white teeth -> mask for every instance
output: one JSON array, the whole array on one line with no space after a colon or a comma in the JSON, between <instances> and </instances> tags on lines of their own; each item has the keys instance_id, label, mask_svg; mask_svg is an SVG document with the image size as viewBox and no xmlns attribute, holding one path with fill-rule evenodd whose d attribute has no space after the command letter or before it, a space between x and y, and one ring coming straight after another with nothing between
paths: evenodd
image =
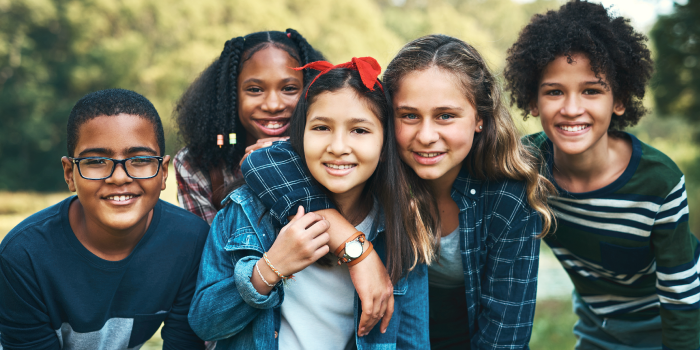
<instances>
[{"instance_id":1,"label":"white teeth","mask_svg":"<svg viewBox=\"0 0 700 350\"><path fill-rule=\"evenodd\" d=\"M575 125L573 126L559 126L560 129L571 132L583 130L589 127L589 125Z\"/></svg>"},{"instance_id":2,"label":"white teeth","mask_svg":"<svg viewBox=\"0 0 700 350\"><path fill-rule=\"evenodd\" d=\"M442 153L424 153L418 152L416 153L422 157L430 158L435 157L441 154Z\"/></svg>"},{"instance_id":3,"label":"white teeth","mask_svg":"<svg viewBox=\"0 0 700 350\"><path fill-rule=\"evenodd\" d=\"M277 129L282 127L286 124L285 123L276 121L269 121L265 126L266 128L273 129Z\"/></svg>"},{"instance_id":4,"label":"white teeth","mask_svg":"<svg viewBox=\"0 0 700 350\"><path fill-rule=\"evenodd\" d=\"M108 196L107 199L117 201L123 201L128 200L134 198L134 196L132 195L122 195L120 196Z\"/></svg>"},{"instance_id":5,"label":"white teeth","mask_svg":"<svg viewBox=\"0 0 700 350\"><path fill-rule=\"evenodd\" d=\"M325 163L326 166L333 169L337 169L341 170L348 169L355 167L355 165L348 164L342 165L338 165L329 163Z\"/></svg>"}]
</instances>

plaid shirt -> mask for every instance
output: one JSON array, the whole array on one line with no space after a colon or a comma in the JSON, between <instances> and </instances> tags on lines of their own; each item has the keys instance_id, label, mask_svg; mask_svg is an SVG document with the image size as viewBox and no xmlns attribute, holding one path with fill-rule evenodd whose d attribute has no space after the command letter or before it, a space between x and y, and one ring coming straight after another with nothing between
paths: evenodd
<instances>
[{"instance_id":1,"label":"plaid shirt","mask_svg":"<svg viewBox=\"0 0 700 350\"><path fill-rule=\"evenodd\" d=\"M187 148L182 148L176 155L173 162L177 183L178 184L177 195L180 206L205 220L211 225L217 212L212 203L212 185L208 172L203 171L193 166L190 162ZM238 178L228 171L224 171L224 185L228 186Z\"/></svg>"},{"instance_id":2,"label":"plaid shirt","mask_svg":"<svg viewBox=\"0 0 700 350\"><path fill-rule=\"evenodd\" d=\"M525 183L510 180L498 181L480 181L473 178L463 169L454 183L451 195L460 210L459 220L460 246L462 257L472 349L527 349L534 319L540 241L534 237L542 230L540 216L527 204ZM258 150L247 157L241 168L247 183L269 209L271 216L281 225L286 224L287 218L295 213L299 204L310 212L334 207L321 189L313 185L311 177L303 161L294 151L289 142L276 142L270 147Z\"/></svg>"}]
</instances>

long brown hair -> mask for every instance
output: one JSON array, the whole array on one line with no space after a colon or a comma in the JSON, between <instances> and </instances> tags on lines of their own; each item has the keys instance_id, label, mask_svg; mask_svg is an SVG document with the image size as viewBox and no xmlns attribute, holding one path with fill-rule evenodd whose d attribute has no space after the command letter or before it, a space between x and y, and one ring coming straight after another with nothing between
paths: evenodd
<instances>
[{"instance_id":1,"label":"long brown hair","mask_svg":"<svg viewBox=\"0 0 700 350\"><path fill-rule=\"evenodd\" d=\"M472 147L464 161L463 165L473 177L482 180L509 179L526 182L528 204L541 215L543 230L539 237L544 237L555 224L554 215L547 203L547 197L557 192L552 183L539 173L540 159L522 143L517 129L502 98L502 91L484 60L475 48L461 40L445 35L428 35L415 40L405 45L387 67L384 78L389 91L393 93L398 89L401 79L411 72L436 67L451 73L458 77L467 99L476 109L478 116L483 122L483 131L475 134Z\"/></svg>"},{"instance_id":2,"label":"long brown hair","mask_svg":"<svg viewBox=\"0 0 700 350\"><path fill-rule=\"evenodd\" d=\"M391 107L378 82L371 91L363 83L358 71L345 68L336 68L320 76L311 86L307 86L294 111L290 123L290 142L301 158L305 160L303 142L307 116L309 108L319 94L349 88L356 92L359 97L375 114L382 123L384 136L380 161L373 175L368 179L363 192L364 200L371 205L373 194L382 207L385 216L386 264L392 283L396 284L401 276L415 267L417 263L431 263L434 256L434 244L437 221L419 219L437 215L437 207L428 205L418 206L411 204L416 200L411 196L417 192L409 186L412 180L410 176L415 173L401 161L397 149ZM429 208L421 214L419 209Z\"/></svg>"}]
</instances>

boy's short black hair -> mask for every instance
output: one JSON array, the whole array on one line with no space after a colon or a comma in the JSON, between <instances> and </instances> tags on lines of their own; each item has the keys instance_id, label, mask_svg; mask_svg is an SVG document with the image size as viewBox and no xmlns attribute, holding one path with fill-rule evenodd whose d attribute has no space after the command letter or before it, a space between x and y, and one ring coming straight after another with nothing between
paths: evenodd
<instances>
[{"instance_id":1,"label":"boy's short black hair","mask_svg":"<svg viewBox=\"0 0 700 350\"><path fill-rule=\"evenodd\" d=\"M619 116L613 114L609 128L610 131L622 130L626 127L635 125L643 115L647 112L642 103L646 86L653 71L653 64L650 51L646 45L647 38L633 29L627 18L611 16L602 5L581 1L573 1L561 6L559 10L533 16L532 20L521 32L518 39L508 51L507 64L504 74L507 82L506 87L512 94L511 104L523 110L523 117L527 118L531 105L537 98L538 87L544 68L557 57L566 56L571 60L571 55L581 53L586 55L596 76L604 74L616 100L621 101L626 108L625 113Z\"/></svg>"},{"instance_id":2,"label":"boy's short black hair","mask_svg":"<svg viewBox=\"0 0 700 350\"><path fill-rule=\"evenodd\" d=\"M114 116L122 113L139 116L151 122L153 126L158 145L160 149L160 155L163 156L165 152L165 145L164 132L161 120L158 113L152 103L145 97L133 91L122 89L107 89L90 93L81 98L75 105L70 113L67 125L67 145L68 155L72 157L76 147L79 135L79 128L83 124L92 119L101 116Z\"/></svg>"}]
</instances>

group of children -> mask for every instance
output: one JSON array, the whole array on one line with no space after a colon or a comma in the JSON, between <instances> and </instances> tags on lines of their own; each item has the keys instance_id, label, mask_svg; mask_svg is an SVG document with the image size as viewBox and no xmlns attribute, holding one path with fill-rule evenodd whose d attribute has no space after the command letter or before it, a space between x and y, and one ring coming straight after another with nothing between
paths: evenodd
<instances>
[{"instance_id":1,"label":"group of children","mask_svg":"<svg viewBox=\"0 0 700 350\"><path fill-rule=\"evenodd\" d=\"M113 89L90 93L77 102L68 119L68 156L62 158L64 177L74 196L27 218L6 236L0 246L0 344L2 349L138 349L162 326L163 349L528 349L535 309L540 238L550 246L574 283L577 349L700 349L700 287L697 238L689 231L684 176L668 157L622 130L637 123L646 112L641 102L654 66L644 36L634 31L626 19L610 15L602 5L577 1L532 18L509 51L504 75L513 103L527 116L539 116L544 132L521 138L506 105L500 84L476 49L459 39L434 34L408 42L388 64L381 80L379 64L372 57L361 57L333 66L296 31L255 33L229 40L221 54L184 93L174 112L185 146L174 158L179 202L187 211L158 200L167 178L170 157L164 154L164 133L158 113L147 99L131 90Z\"/></svg>"}]
</instances>

